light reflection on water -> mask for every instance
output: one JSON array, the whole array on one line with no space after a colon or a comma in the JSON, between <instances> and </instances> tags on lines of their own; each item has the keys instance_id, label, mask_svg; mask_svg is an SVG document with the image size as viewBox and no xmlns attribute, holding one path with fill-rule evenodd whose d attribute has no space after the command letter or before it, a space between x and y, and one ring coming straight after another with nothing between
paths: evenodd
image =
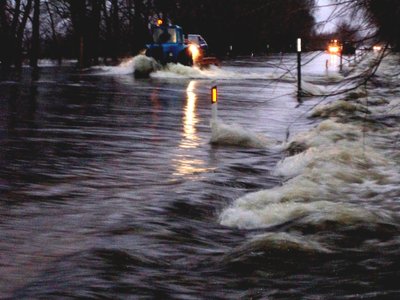
<instances>
[{"instance_id":1,"label":"light reflection on water","mask_svg":"<svg viewBox=\"0 0 400 300\"><path fill-rule=\"evenodd\" d=\"M184 116L183 120L184 128L184 138L179 146L182 148L195 148L199 146L199 139L196 133L196 125L198 121L196 113L196 106L197 96L195 92L196 86L196 80L191 80L186 90L187 97L186 101L186 105L184 109Z\"/></svg>"},{"instance_id":2,"label":"light reflection on water","mask_svg":"<svg viewBox=\"0 0 400 300\"><path fill-rule=\"evenodd\" d=\"M186 89L186 104L183 109L184 113L182 121L183 121L183 133L182 138L179 144L180 154L175 157L172 161L174 163L176 171L173 175L184 176L196 175L211 170L206 167L206 162L193 154L192 150L200 147L200 139L197 133L196 125L197 125L199 121L196 112L197 105L196 84L196 80L191 80Z\"/></svg>"},{"instance_id":3,"label":"light reflection on water","mask_svg":"<svg viewBox=\"0 0 400 300\"><path fill-rule=\"evenodd\" d=\"M330 54L329 59L329 67L334 68L340 67L339 66L339 62L340 60L337 54Z\"/></svg>"}]
</instances>

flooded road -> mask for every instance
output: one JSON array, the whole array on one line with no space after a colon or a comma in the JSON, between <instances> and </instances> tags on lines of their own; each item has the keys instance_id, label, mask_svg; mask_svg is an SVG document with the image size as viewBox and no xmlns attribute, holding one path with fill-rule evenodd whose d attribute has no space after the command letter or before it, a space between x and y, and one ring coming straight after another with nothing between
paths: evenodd
<instances>
[{"instance_id":1,"label":"flooded road","mask_svg":"<svg viewBox=\"0 0 400 300\"><path fill-rule=\"evenodd\" d=\"M117 67L93 68L80 73L71 67L43 67L34 80L27 69L20 75L6 75L0 82L0 298L25 299L80 298L91 299L266 299L292 299L343 298L392 299L400 295L398 284L400 265L399 205L400 189L398 141L399 136L400 88L393 64L390 60L367 93L362 90L329 98L311 97L300 103L296 96L295 55L237 59L225 62L222 67L203 71L175 66L153 73L150 79L134 79L131 59ZM313 53L305 56L304 61L313 60L304 68L304 88L315 95L345 85L335 65L325 70L326 55ZM219 86L218 119L211 123L210 87Z\"/></svg>"}]
</instances>

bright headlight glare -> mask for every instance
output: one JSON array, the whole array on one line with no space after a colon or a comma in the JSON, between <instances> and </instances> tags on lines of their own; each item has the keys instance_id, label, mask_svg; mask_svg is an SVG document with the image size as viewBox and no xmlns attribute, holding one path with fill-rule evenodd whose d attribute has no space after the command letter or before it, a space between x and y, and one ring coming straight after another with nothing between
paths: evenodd
<instances>
[{"instance_id":1,"label":"bright headlight glare","mask_svg":"<svg viewBox=\"0 0 400 300\"><path fill-rule=\"evenodd\" d=\"M193 44L189 46L189 50L192 55L193 60L195 60L199 57L200 53L199 49L195 44L194 46Z\"/></svg>"}]
</instances>

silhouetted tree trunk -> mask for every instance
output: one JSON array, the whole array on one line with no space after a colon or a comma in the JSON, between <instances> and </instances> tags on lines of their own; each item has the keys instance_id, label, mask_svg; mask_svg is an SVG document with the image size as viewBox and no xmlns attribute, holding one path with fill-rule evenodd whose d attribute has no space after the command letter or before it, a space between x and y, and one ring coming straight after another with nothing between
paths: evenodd
<instances>
[{"instance_id":1,"label":"silhouetted tree trunk","mask_svg":"<svg viewBox=\"0 0 400 300\"><path fill-rule=\"evenodd\" d=\"M34 0L34 11L32 23L32 46L31 51L30 66L34 68L37 68L38 64L38 60L40 45L39 35L40 19L39 21L40 13L40 0Z\"/></svg>"},{"instance_id":2,"label":"silhouetted tree trunk","mask_svg":"<svg viewBox=\"0 0 400 300\"><path fill-rule=\"evenodd\" d=\"M21 0L16 0L12 2L1 0L0 3L0 18L1 54L2 65L7 67L13 64L17 67L21 67L23 56L23 40L26 26L32 7L32 0L28 0L22 4Z\"/></svg>"},{"instance_id":3,"label":"silhouetted tree trunk","mask_svg":"<svg viewBox=\"0 0 400 300\"><path fill-rule=\"evenodd\" d=\"M24 8L22 19L20 23L16 32L15 53L15 58L14 63L17 68L19 68L22 66L23 56L23 49L22 47L23 43L23 39L26 26L29 16L31 12L32 4L32 0L27 0L27 2ZM17 19L20 17L16 15Z\"/></svg>"},{"instance_id":4,"label":"silhouetted tree trunk","mask_svg":"<svg viewBox=\"0 0 400 300\"><path fill-rule=\"evenodd\" d=\"M90 65L90 61L89 61L87 48L88 46L87 41L87 37L85 33L85 29L87 28L86 1L84 0L69 0L70 7L71 19L73 24L74 30L75 41L78 54L78 64L81 69Z\"/></svg>"},{"instance_id":5,"label":"silhouetted tree trunk","mask_svg":"<svg viewBox=\"0 0 400 300\"><path fill-rule=\"evenodd\" d=\"M1 65L2 67L6 67L10 65L10 29L8 17L6 14L6 1L0 1L0 44L2 45L0 48L0 59Z\"/></svg>"},{"instance_id":6,"label":"silhouetted tree trunk","mask_svg":"<svg viewBox=\"0 0 400 300\"><path fill-rule=\"evenodd\" d=\"M145 8L142 0L134 0L134 13L132 23L131 25L133 29L132 45L132 49L133 53L137 53L144 48L144 44L147 42L148 30L147 24L147 20L143 19L144 12Z\"/></svg>"},{"instance_id":7,"label":"silhouetted tree trunk","mask_svg":"<svg viewBox=\"0 0 400 300\"><path fill-rule=\"evenodd\" d=\"M98 64L99 62L99 42L100 34L101 12L101 4L100 0L92 0L92 7L91 26L92 30L91 31L91 56L94 64Z\"/></svg>"},{"instance_id":8,"label":"silhouetted tree trunk","mask_svg":"<svg viewBox=\"0 0 400 300\"><path fill-rule=\"evenodd\" d=\"M119 15L119 11L118 0L112 0L111 14L112 22L112 58L114 62L117 62L118 57L120 48L119 46L121 41L120 40L120 28Z\"/></svg>"},{"instance_id":9,"label":"silhouetted tree trunk","mask_svg":"<svg viewBox=\"0 0 400 300\"><path fill-rule=\"evenodd\" d=\"M62 57L61 53L58 39L56 30L55 25L53 14L50 8L49 3L47 0L45 3L47 11L49 18L52 36L52 43L54 46L53 51L56 53L53 53L54 57L57 57L59 65L61 65Z\"/></svg>"}]
</instances>

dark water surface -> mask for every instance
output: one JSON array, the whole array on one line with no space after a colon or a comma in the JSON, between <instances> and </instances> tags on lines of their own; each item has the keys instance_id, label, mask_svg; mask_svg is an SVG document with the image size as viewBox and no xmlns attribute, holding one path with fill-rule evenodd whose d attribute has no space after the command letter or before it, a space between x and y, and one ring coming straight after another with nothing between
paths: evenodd
<instances>
[{"instance_id":1,"label":"dark water surface","mask_svg":"<svg viewBox=\"0 0 400 300\"><path fill-rule=\"evenodd\" d=\"M272 70L265 63L278 62L278 58L228 61L219 73L205 79L173 76L167 73L151 79L135 80L131 74L98 75L94 70L80 73L70 67L43 67L35 80L27 68L19 75L6 74L0 83L0 298L31 299L85 298L90 299L131 299L142 298L171 299L340 299L394 299L400 295L400 261L398 223L396 217L370 223L370 219L352 215L343 221L346 211L334 220L315 221L316 211L304 207L310 203L302 198L302 210L278 222L248 226L221 221L221 216L235 200L249 193L286 186L286 179L274 172L278 162L289 154L279 144L286 140L289 125L290 136L310 130L320 121L309 118L309 111L320 99L312 97L300 106L295 95L295 81L263 78L263 73ZM219 116L225 123L235 123L266 136L271 142L267 148L252 148L211 144L209 89L217 83L219 89ZM397 210L398 188L393 188L393 182L381 182L381 187L387 187L385 199L353 197L350 202L387 210ZM333 187L320 184L322 201L339 201L343 194L335 194ZM352 177L346 187L353 186L359 182ZM326 210L327 216L338 210Z\"/></svg>"}]
</instances>

